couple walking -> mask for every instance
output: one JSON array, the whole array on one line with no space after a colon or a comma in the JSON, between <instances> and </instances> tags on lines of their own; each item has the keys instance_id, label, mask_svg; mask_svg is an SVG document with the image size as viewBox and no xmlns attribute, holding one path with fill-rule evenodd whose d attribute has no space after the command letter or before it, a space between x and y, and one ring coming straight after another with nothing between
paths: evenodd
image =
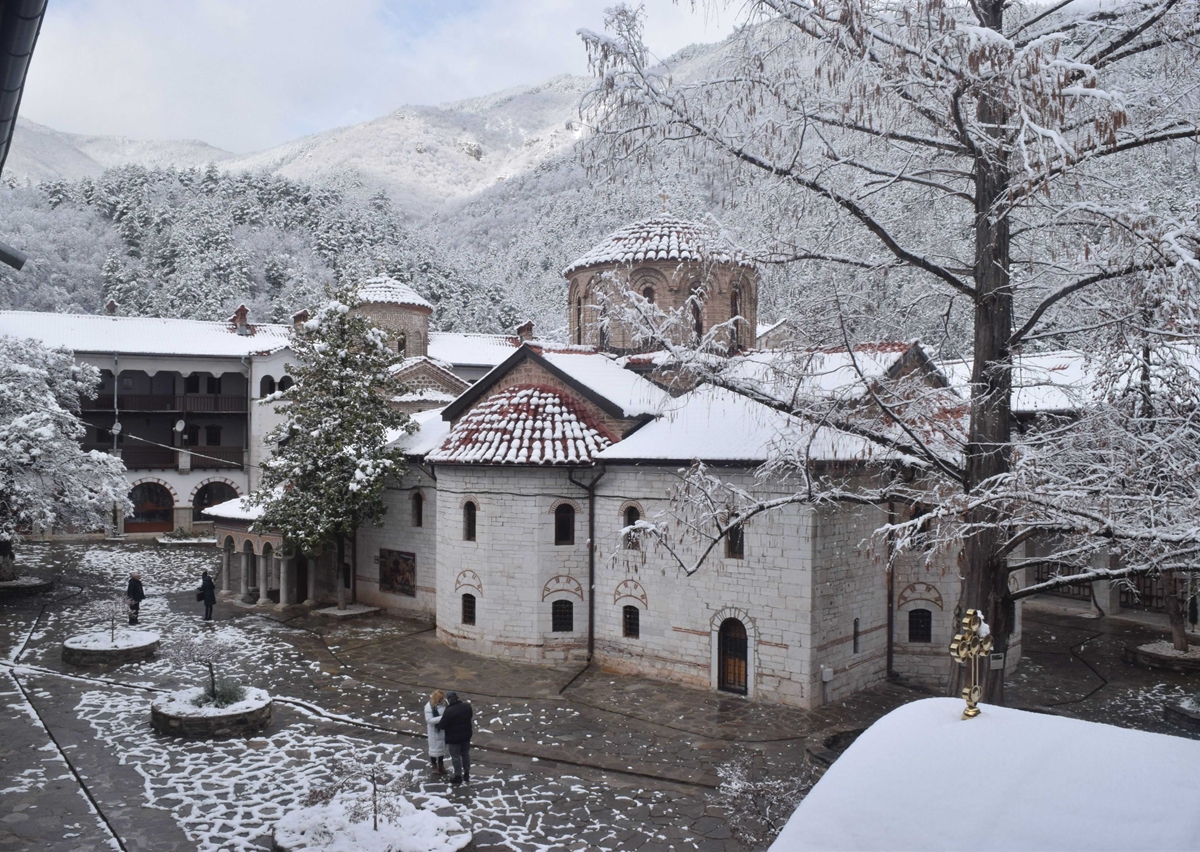
<instances>
[{"instance_id":1,"label":"couple walking","mask_svg":"<svg viewBox=\"0 0 1200 852\"><path fill-rule=\"evenodd\" d=\"M435 690L431 695L424 709L427 726L428 747L431 765L438 774L445 774L444 759L448 753L452 760L453 774L450 783L454 785L470 783L470 742L473 731L471 719L473 711L470 703L460 699L456 692L445 693L441 690Z\"/></svg>"}]
</instances>

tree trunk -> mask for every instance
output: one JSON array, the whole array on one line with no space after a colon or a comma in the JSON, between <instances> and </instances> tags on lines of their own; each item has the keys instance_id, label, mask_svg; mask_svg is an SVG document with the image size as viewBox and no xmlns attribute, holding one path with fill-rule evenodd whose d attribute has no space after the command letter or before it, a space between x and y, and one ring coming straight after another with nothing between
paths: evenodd
<instances>
[{"instance_id":1,"label":"tree trunk","mask_svg":"<svg viewBox=\"0 0 1200 852\"><path fill-rule=\"evenodd\" d=\"M212 662L207 662L207 666L210 679L210 694L215 703L217 695L215 684L215 670Z\"/></svg>"},{"instance_id":2,"label":"tree trunk","mask_svg":"<svg viewBox=\"0 0 1200 852\"><path fill-rule=\"evenodd\" d=\"M335 575L335 579L337 590L337 608L340 610L346 610L345 577L345 539L344 535L339 534L337 541L337 563Z\"/></svg>"},{"instance_id":3,"label":"tree trunk","mask_svg":"<svg viewBox=\"0 0 1200 852\"><path fill-rule=\"evenodd\" d=\"M1185 592L1187 585L1178 574L1171 573L1163 578L1166 585L1165 596L1165 607L1171 630L1171 640L1175 650L1186 653L1189 649L1189 644L1186 630L1185 607Z\"/></svg>"},{"instance_id":4,"label":"tree trunk","mask_svg":"<svg viewBox=\"0 0 1200 852\"><path fill-rule=\"evenodd\" d=\"M967 493L973 492L983 483L1010 470L1011 457L1011 354L1008 343L1012 332L1013 298L1010 282L1010 232L1007 214L1000 208L1010 179L1006 153L999 138L993 146L979 148L974 160L975 226L975 254L973 276L976 290L974 322L974 357L968 442L965 453ZM1007 560L1000 552L999 514L987 508L970 512L965 519L971 529L964 544L960 617L968 609L980 610L990 627L996 652L1007 652L1008 639L1014 628L1014 606L1009 598ZM976 115L982 125L996 129L994 135L999 137L1008 120L1004 105L983 95L979 99ZM985 662L980 669L983 702L1003 704L1003 670L993 672ZM1003 1L981 3L992 29L1000 30Z\"/></svg>"},{"instance_id":5,"label":"tree trunk","mask_svg":"<svg viewBox=\"0 0 1200 852\"><path fill-rule=\"evenodd\" d=\"M12 581L16 579L16 574L13 543L11 540L0 540L0 582Z\"/></svg>"}]
</instances>

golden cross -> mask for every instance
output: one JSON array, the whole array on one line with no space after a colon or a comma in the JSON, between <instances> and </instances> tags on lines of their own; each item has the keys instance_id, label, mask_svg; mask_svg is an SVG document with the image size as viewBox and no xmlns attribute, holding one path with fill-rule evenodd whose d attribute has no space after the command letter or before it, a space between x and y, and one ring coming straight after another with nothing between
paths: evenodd
<instances>
[{"instance_id":1,"label":"golden cross","mask_svg":"<svg viewBox=\"0 0 1200 852\"><path fill-rule=\"evenodd\" d=\"M662 212L666 214L667 208L667 204L669 196L665 190L666 189L662 189L659 194L662 204Z\"/></svg>"},{"instance_id":2,"label":"golden cross","mask_svg":"<svg viewBox=\"0 0 1200 852\"><path fill-rule=\"evenodd\" d=\"M950 647L950 652L953 659L961 665L970 665L968 684L962 689L962 696L968 705L963 714L963 719L973 718L981 713L977 705L981 694L979 663L980 658L990 654L993 646L993 640L987 625L978 610L969 609L961 621L960 632L956 634Z\"/></svg>"}]
</instances>

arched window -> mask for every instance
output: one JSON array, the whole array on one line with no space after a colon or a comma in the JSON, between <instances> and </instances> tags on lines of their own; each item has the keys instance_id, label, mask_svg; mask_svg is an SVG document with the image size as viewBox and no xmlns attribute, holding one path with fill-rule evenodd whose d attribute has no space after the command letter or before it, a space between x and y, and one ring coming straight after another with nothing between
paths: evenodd
<instances>
[{"instance_id":1,"label":"arched window","mask_svg":"<svg viewBox=\"0 0 1200 852\"><path fill-rule=\"evenodd\" d=\"M461 623L465 625L476 625L476 599L474 595L469 593L462 594L461 617Z\"/></svg>"},{"instance_id":2,"label":"arched window","mask_svg":"<svg viewBox=\"0 0 1200 852\"><path fill-rule=\"evenodd\" d=\"M860 620L856 617L853 622L852 651L856 654L860 652Z\"/></svg>"},{"instance_id":3,"label":"arched window","mask_svg":"<svg viewBox=\"0 0 1200 852\"><path fill-rule=\"evenodd\" d=\"M294 380L289 376L285 376L280 379L278 386L279 391L285 391L294 385Z\"/></svg>"},{"instance_id":4,"label":"arched window","mask_svg":"<svg viewBox=\"0 0 1200 852\"><path fill-rule=\"evenodd\" d=\"M573 603L568 600L557 600L552 603L552 632L573 632Z\"/></svg>"},{"instance_id":5,"label":"arched window","mask_svg":"<svg viewBox=\"0 0 1200 852\"><path fill-rule=\"evenodd\" d=\"M420 492L415 492L412 497L412 527L423 527L423 506L424 498Z\"/></svg>"},{"instance_id":6,"label":"arched window","mask_svg":"<svg viewBox=\"0 0 1200 852\"><path fill-rule=\"evenodd\" d=\"M477 508L474 502L468 500L463 507L463 541L476 541L476 520Z\"/></svg>"},{"instance_id":7,"label":"arched window","mask_svg":"<svg viewBox=\"0 0 1200 852\"><path fill-rule=\"evenodd\" d=\"M397 340L396 347L398 354L403 355L405 354L407 343L407 338L405 333L402 332L397 335Z\"/></svg>"},{"instance_id":8,"label":"arched window","mask_svg":"<svg viewBox=\"0 0 1200 852\"><path fill-rule=\"evenodd\" d=\"M575 509L569 504L563 503L555 508L555 545L573 545L575 537Z\"/></svg>"},{"instance_id":9,"label":"arched window","mask_svg":"<svg viewBox=\"0 0 1200 852\"><path fill-rule=\"evenodd\" d=\"M173 517L174 500L170 491L160 483L146 482L134 486L129 493L129 499L133 506L133 514L128 517L125 523L126 532L150 532L169 531L174 528Z\"/></svg>"},{"instance_id":10,"label":"arched window","mask_svg":"<svg viewBox=\"0 0 1200 852\"><path fill-rule=\"evenodd\" d=\"M703 338L704 330L702 307L698 294L693 293L693 300L691 303L691 309L693 324L693 330L697 339Z\"/></svg>"},{"instance_id":11,"label":"arched window","mask_svg":"<svg viewBox=\"0 0 1200 852\"><path fill-rule=\"evenodd\" d=\"M626 638L639 638L640 634L640 611L636 606L630 605L623 606L622 617L623 636Z\"/></svg>"},{"instance_id":12,"label":"arched window","mask_svg":"<svg viewBox=\"0 0 1200 852\"><path fill-rule=\"evenodd\" d=\"M730 301L731 332L730 343L731 351L735 351L741 348L740 333L741 321L738 319L741 315L741 294L739 289L735 287L731 290Z\"/></svg>"},{"instance_id":13,"label":"arched window","mask_svg":"<svg viewBox=\"0 0 1200 852\"><path fill-rule=\"evenodd\" d=\"M927 609L915 609L908 612L908 642L930 643L932 639L932 611Z\"/></svg>"},{"instance_id":14,"label":"arched window","mask_svg":"<svg viewBox=\"0 0 1200 852\"><path fill-rule=\"evenodd\" d=\"M263 377L260 382L260 397L265 397L276 392L276 383L273 377L268 375Z\"/></svg>"},{"instance_id":15,"label":"arched window","mask_svg":"<svg viewBox=\"0 0 1200 852\"><path fill-rule=\"evenodd\" d=\"M655 293L654 288L650 286L645 286L642 291L642 295L645 300L651 304L655 304Z\"/></svg>"},{"instance_id":16,"label":"arched window","mask_svg":"<svg viewBox=\"0 0 1200 852\"><path fill-rule=\"evenodd\" d=\"M583 341L583 335L582 320L583 308L582 297L576 303L575 323L576 329L576 338L575 343L581 345Z\"/></svg>"},{"instance_id":17,"label":"arched window","mask_svg":"<svg viewBox=\"0 0 1200 852\"><path fill-rule=\"evenodd\" d=\"M234 499L238 496L234 488L223 482L209 482L199 488L193 499L193 521L211 521L212 519L203 515L202 511L209 507Z\"/></svg>"},{"instance_id":18,"label":"arched window","mask_svg":"<svg viewBox=\"0 0 1200 852\"><path fill-rule=\"evenodd\" d=\"M625 509L624 516L624 527L633 527L640 519L640 512L637 507L630 506ZM631 550L636 550L640 549L640 535L638 531L631 531L626 533L625 540L625 548Z\"/></svg>"},{"instance_id":19,"label":"arched window","mask_svg":"<svg viewBox=\"0 0 1200 852\"><path fill-rule=\"evenodd\" d=\"M740 559L744 558L744 530L740 523L732 527L727 534L725 540L725 558Z\"/></svg>"}]
</instances>

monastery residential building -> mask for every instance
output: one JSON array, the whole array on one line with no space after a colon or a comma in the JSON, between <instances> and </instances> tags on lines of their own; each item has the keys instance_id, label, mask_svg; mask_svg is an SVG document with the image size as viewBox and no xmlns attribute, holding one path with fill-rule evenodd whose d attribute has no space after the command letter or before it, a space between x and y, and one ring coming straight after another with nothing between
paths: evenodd
<instances>
[{"instance_id":1,"label":"monastery residential building","mask_svg":"<svg viewBox=\"0 0 1200 852\"><path fill-rule=\"evenodd\" d=\"M670 523L682 471L699 461L727 481L765 498L790 493L789 483L757 479L754 471L785 442L806 445L814 462L868 483L887 461L876 446L850 434L822 430L732 392L701 386L682 392L655 381L654 358L611 307L614 293L630 289L648 303L684 311L690 331L719 330L720 340L769 386L772 360L793 354L753 351L758 279L753 263L710 227L659 218L622 229L565 269L570 343L538 342L526 330L514 340L461 342L504 356L476 375L463 375L429 346L428 310L389 296L381 283L363 307L409 357L401 368L428 397L403 399L420 428L397 437L410 467L386 492L388 511L382 527L360 529L345 570L337 572L332 553L291 553L277 536L252 529L253 515L237 500L206 510L218 523L225 589L248 602L283 606L332 602L342 582L351 601L434 620L441 642L482 656L545 663L583 662L804 707L837 700L894 672L933 683L944 682L959 586L954 555L899 557L889 578L886 542L872 533L888 520L889 506L793 504L754 518L720 544L691 577L661 547L633 532L638 522ZM860 381L858 368L880 381L907 373L944 388L945 380L916 344L876 344L855 350L856 370L844 352L809 354L812 390L833 395ZM1013 666L1021 652L1018 632L1007 660ZM447 373L472 383L456 394Z\"/></svg>"}]
</instances>

